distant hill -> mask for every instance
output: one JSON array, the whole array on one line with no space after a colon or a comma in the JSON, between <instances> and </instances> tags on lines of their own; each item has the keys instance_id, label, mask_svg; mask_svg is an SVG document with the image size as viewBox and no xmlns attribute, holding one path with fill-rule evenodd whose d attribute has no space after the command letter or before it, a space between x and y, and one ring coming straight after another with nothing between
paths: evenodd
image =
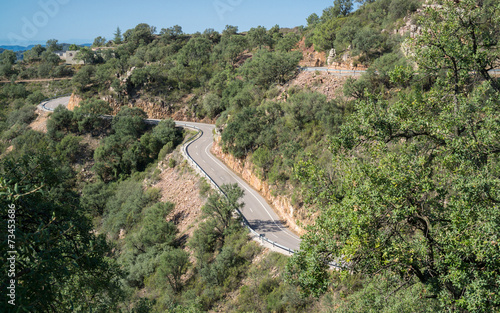
<instances>
[{"instance_id":1,"label":"distant hill","mask_svg":"<svg viewBox=\"0 0 500 313\"><path fill-rule=\"evenodd\" d=\"M0 49L1 48L5 50L11 50L15 52L22 51L30 50L31 48L35 46L36 45L30 45L26 47L27 46L9 45L0 45Z\"/></svg>"},{"instance_id":2,"label":"distant hill","mask_svg":"<svg viewBox=\"0 0 500 313\"><path fill-rule=\"evenodd\" d=\"M24 46L14 45L0 45L0 52L2 52L4 50L11 50L15 52L19 52L26 51L32 49L35 45ZM63 49L63 51L66 51L71 44L67 43L62 43ZM77 46L85 46L89 47L92 45L89 43L87 44L82 44ZM41 45L44 46L45 48L45 45Z\"/></svg>"}]
</instances>

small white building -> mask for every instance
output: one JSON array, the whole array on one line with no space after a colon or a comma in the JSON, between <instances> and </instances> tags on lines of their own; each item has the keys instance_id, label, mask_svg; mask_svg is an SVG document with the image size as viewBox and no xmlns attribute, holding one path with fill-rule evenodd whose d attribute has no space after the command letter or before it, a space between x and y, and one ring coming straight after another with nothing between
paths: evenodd
<instances>
[{"instance_id":1,"label":"small white building","mask_svg":"<svg viewBox=\"0 0 500 313\"><path fill-rule=\"evenodd\" d=\"M57 55L68 64L72 65L79 64L84 64L84 61L82 60L75 60L74 58L78 52L78 50L69 50L64 52L62 51L55 51L54 53Z\"/></svg>"}]
</instances>

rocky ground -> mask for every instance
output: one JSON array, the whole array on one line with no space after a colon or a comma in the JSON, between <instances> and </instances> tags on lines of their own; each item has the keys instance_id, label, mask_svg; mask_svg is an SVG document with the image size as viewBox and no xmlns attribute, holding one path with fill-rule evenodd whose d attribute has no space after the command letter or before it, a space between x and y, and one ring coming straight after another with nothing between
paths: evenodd
<instances>
[{"instance_id":1,"label":"rocky ground","mask_svg":"<svg viewBox=\"0 0 500 313\"><path fill-rule=\"evenodd\" d=\"M47 128L46 124L49 114L49 112L37 108L35 112L37 114L37 118L29 125L29 127L36 131L39 131L45 133L47 132Z\"/></svg>"},{"instance_id":2,"label":"rocky ground","mask_svg":"<svg viewBox=\"0 0 500 313\"><path fill-rule=\"evenodd\" d=\"M287 95L287 91L292 88L297 88L317 92L326 95L328 100L331 100L342 95L342 87L347 78L345 77L334 76L333 74L322 71L316 72L301 72L293 79L279 89L281 96L276 100L283 100L283 97Z\"/></svg>"},{"instance_id":3,"label":"rocky ground","mask_svg":"<svg viewBox=\"0 0 500 313\"><path fill-rule=\"evenodd\" d=\"M174 210L167 216L167 220L172 221L177 225L181 237L187 238L191 236L197 225L201 215L201 208L207 199L200 195L200 177L195 174L184 161L177 151L167 156L165 160L161 161L158 166L161 172L157 181L151 186L160 189L162 197L161 201L168 201L175 204ZM174 158L178 164L173 168L168 166L170 158Z\"/></svg>"}]
</instances>

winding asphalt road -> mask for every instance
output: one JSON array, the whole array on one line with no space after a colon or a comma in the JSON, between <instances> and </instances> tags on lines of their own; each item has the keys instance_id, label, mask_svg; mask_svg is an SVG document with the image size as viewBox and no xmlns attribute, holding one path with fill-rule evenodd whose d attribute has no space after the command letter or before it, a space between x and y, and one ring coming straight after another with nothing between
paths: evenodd
<instances>
[{"instance_id":1,"label":"winding asphalt road","mask_svg":"<svg viewBox=\"0 0 500 313\"><path fill-rule=\"evenodd\" d=\"M212 154L210 151L214 141L213 132L216 125L200 123L175 121L178 126L196 128L200 129L202 133L200 137L187 146L186 150L194 161L208 174L217 185L230 184L237 183L245 192L243 199L244 206L241 211L249 223L251 228L258 233L275 242L290 249L299 250L300 238L289 230L280 220L278 216L262 196ZM42 102L39 107L48 111L52 111L58 106L62 105L67 106L70 97L62 97ZM151 119L150 122L154 123L160 121Z\"/></svg>"}]
</instances>

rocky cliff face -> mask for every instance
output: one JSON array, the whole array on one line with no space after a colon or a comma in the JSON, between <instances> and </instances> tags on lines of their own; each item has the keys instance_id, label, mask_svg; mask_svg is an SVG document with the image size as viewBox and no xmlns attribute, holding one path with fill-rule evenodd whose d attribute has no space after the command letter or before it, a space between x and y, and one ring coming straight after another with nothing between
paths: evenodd
<instances>
[{"instance_id":1,"label":"rocky cliff face","mask_svg":"<svg viewBox=\"0 0 500 313\"><path fill-rule=\"evenodd\" d=\"M290 229L300 235L304 234L306 231L297 224L297 220L304 221L304 216L301 216L300 212L291 204L291 200L283 196L273 196L269 184L259 178L253 171L253 164L247 159L243 160L237 159L231 155L223 152L219 143L221 138L216 138L216 141L213 146L211 152L224 162L227 166L240 176L255 189L261 193L261 194L274 209L278 215Z\"/></svg>"},{"instance_id":2,"label":"rocky cliff face","mask_svg":"<svg viewBox=\"0 0 500 313\"><path fill-rule=\"evenodd\" d=\"M211 120L207 118L200 119L188 112L187 108L187 104L183 105L179 108L175 107L171 104L165 102L161 100L155 101L154 102L141 99L132 100L128 105L132 107L136 107L141 109L147 114L148 118L158 119L162 119L171 118L175 120L182 121L196 122L211 123L215 123L215 120ZM108 96L103 99L109 103L113 111L113 116L117 113L123 105L110 96Z\"/></svg>"},{"instance_id":3,"label":"rocky cliff face","mask_svg":"<svg viewBox=\"0 0 500 313\"><path fill-rule=\"evenodd\" d=\"M184 105L179 109L174 108L173 106L162 101L152 102L141 99L137 99L128 104L128 106L137 107L146 112L148 118L161 119L171 118L180 121L198 122L209 123L215 123L215 120L211 120L207 118L199 119L188 112L186 105ZM124 105L111 96L106 96L101 98L103 100L109 103L109 104L112 109L112 115L116 115ZM74 110L83 99L76 94L72 94L68 106L68 110Z\"/></svg>"},{"instance_id":4,"label":"rocky cliff face","mask_svg":"<svg viewBox=\"0 0 500 313\"><path fill-rule=\"evenodd\" d=\"M73 93L70 98L68 105L68 110L73 111L77 106L78 108L79 104L83 99L77 95Z\"/></svg>"},{"instance_id":5,"label":"rocky cliff face","mask_svg":"<svg viewBox=\"0 0 500 313\"><path fill-rule=\"evenodd\" d=\"M302 53L303 54L303 58L302 59L299 63L300 66L305 67L316 67L325 66L327 58L325 52L318 52L314 50L314 46L312 46L308 48L305 46L305 39L303 38L299 43L298 48Z\"/></svg>"}]
</instances>

